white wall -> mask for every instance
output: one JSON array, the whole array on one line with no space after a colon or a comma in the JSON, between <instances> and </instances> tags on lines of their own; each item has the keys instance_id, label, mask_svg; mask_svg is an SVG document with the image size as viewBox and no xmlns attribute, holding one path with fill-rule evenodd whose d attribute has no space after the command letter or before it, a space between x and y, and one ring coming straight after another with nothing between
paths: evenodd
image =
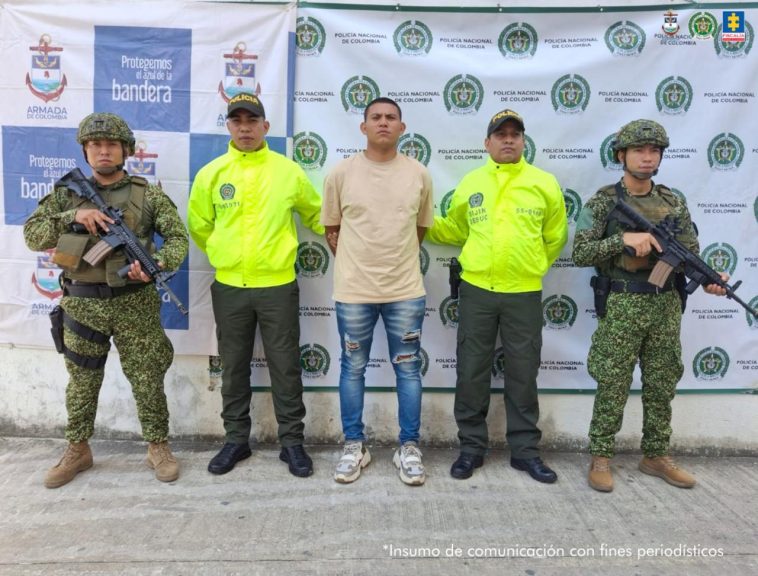
<instances>
[{"instance_id":1,"label":"white wall","mask_svg":"<svg viewBox=\"0 0 758 576\"><path fill-rule=\"evenodd\" d=\"M67 377L62 357L52 351L5 346L0 346L0 435L62 437L66 419L65 392ZM672 442L674 451L701 454L745 454L758 452L758 394L684 394L675 398ZM169 402L172 438L223 439L220 388L210 391L206 357L178 356L167 375L165 387ZM588 429L594 395L590 394L558 394L542 393L540 397L543 448L577 451L586 450ZM95 436L101 438L138 438L140 430L129 385L121 373L117 355L109 355L99 406ZM330 392L305 392L307 410L306 439L307 443L340 443L341 439L338 394ZM423 399L422 422L422 443L457 446L457 429L452 415L453 393L426 393ZM364 417L372 442L388 445L397 441L396 396L391 393L367 393ZM276 442L276 424L269 392L253 394L253 438L260 442ZM642 417L639 394L630 397L618 443L619 450L638 450ZM502 447L504 440L504 409L501 397L496 393L492 398L489 420L491 440L494 446Z\"/></svg>"}]
</instances>

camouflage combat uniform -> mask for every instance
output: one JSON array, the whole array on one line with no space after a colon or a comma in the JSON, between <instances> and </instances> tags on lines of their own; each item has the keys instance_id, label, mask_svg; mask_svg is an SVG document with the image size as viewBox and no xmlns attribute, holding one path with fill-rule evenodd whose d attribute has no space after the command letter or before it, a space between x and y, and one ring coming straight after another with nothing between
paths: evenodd
<instances>
[{"instance_id":1,"label":"camouflage combat uniform","mask_svg":"<svg viewBox=\"0 0 758 576\"><path fill-rule=\"evenodd\" d=\"M151 442L162 442L168 438L168 409L163 387L164 377L173 359L173 348L160 323L160 297L153 283L135 286L135 290L110 298L63 296L61 305L67 315L87 327L112 337L118 351L123 371L132 386L144 438ZM152 256L168 270L176 270L186 256L188 249L188 234L171 199L157 185L143 187L142 221L148 230L157 232L164 240L162 247ZM79 366L66 357L65 362L69 375L66 399L68 422L65 436L71 442L85 441L93 434L98 397L104 375L104 368L93 369ZM24 226L25 241L30 249L40 251L56 247L61 236L70 232L77 208L81 201L65 187L59 187L42 200ZM104 356L110 347L110 341L101 344L84 338L65 327L64 332L64 346L70 350L86 357ZM129 175L115 183L104 187L92 182L107 204L112 204L113 197L132 199L134 186ZM63 278L68 280L72 274L64 268ZM106 274L103 266L101 282L105 282ZM93 268L81 262L80 267ZM124 221L135 229L125 216Z\"/></svg>"},{"instance_id":2,"label":"camouflage combat uniform","mask_svg":"<svg viewBox=\"0 0 758 576\"><path fill-rule=\"evenodd\" d=\"M589 434L591 455L613 458L615 436L621 428L624 409L632 382L634 368L639 358L642 377L643 425L642 451L648 458L667 454L671 432L671 405L677 384L683 373L680 336L681 302L678 292L672 288L673 271L661 293L644 293L612 292L608 295L606 315L598 319L598 327L593 335L588 360L588 372L598 382ZM623 254L622 230L616 222L607 223L606 218L616 202L616 192L612 184L601 189L585 204L578 221L572 256L577 266L594 266L599 274L621 283L646 282L655 261L653 256L638 259ZM695 253L699 250L696 234L685 202L664 186L653 185L652 192L643 196L630 196L624 188L624 201L655 225L668 214L677 218L682 231L676 238Z\"/></svg>"}]
</instances>

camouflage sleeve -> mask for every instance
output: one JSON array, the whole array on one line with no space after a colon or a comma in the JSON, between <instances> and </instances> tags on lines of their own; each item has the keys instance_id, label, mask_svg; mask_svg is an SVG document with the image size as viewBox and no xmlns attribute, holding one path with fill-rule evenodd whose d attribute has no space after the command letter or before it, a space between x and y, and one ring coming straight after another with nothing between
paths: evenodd
<instances>
[{"instance_id":1,"label":"camouflage sleeve","mask_svg":"<svg viewBox=\"0 0 758 576\"><path fill-rule=\"evenodd\" d=\"M146 198L152 208L153 224L155 230L165 241L154 257L157 261L161 262L166 270L176 270L186 258L188 251L188 235L187 230L178 213L177 208L171 199L158 186L150 185L146 194Z\"/></svg>"},{"instance_id":2,"label":"camouflage sleeve","mask_svg":"<svg viewBox=\"0 0 758 576\"><path fill-rule=\"evenodd\" d=\"M621 234L615 234L609 237L605 237L606 219L613 205L612 201L597 194L589 200L580 213L577 223L572 253L572 259L577 266L597 266L621 253L624 247Z\"/></svg>"},{"instance_id":3,"label":"camouflage sleeve","mask_svg":"<svg viewBox=\"0 0 758 576\"><path fill-rule=\"evenodd\" d=\"M681 233L677 234L677 238L683 245L694 253L699 255L699 242L697 236L691 217L690 213L686 204L682 199L677 198L678 203L676 207L674 216L678 219L679 225L681 229Z\"/></svg>"},{"instance_id":4,"label":"camouflage sleeve","mask_svg":"<svg viewBox=\"0 0 758 576\"><path fill-rule=\"evenodd\" d=\"M60 236L69 230L76 213L76 209L63 210L67 203L67 188L56 188L52 194L43 197L38 206L26 221L23 228L25 243L30 250L37 251L42 251L56 246Z\"/></svg>"}]
</instances>

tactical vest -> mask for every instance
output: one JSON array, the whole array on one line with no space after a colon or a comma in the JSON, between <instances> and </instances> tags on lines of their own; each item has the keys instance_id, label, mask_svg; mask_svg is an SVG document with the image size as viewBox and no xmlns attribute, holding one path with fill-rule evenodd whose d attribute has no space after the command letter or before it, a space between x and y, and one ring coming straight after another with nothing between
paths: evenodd
<instances>
[{"instance_id":1,"label":"tactical vest","mask_svg":"<svg viewBox=\"0 0 758 576\"><path fill-rule=\"evenodd\" d=\"M120 287L127 284L128 279L119 277L117 271L127 264L127 259L122 250L116 250L96 266L92 266L83 259L84 255L100 241L99 237L84 233L69 232L60 236L53 261L64 270L65 278L76 281L91 283L106 283L112 287ZM140 241L152 255L156 250L152 240L154 231L151 217L146 208L145 196L148 184L146 179L136 176L130 176L130 183L114 189L99 190L100 194L108 205L123 210L123 222L136 234ZM90 201L69 191L65 210L97 208Z\"/></svg>"},{"instance_id":2,"label":"tactical vest","mask_svg":"<svg viewBox=\"0 0 758 576\"><path fill-rule=\"evenodd\" d=\"M662 185L655 185L651 193L643 196L635 196L624 192L623 201L654 225L660 222L677 207L677 199L674 193L668 188ZM605 275L615 279L636 280L646 280L657 260L654 252L644 257L629 256L622 252L614 258L611 269L603 271ZM630 231L616 220L608 220L604 237L609 237L623 232ZM614 185L601 188L600 193L608 197L609 202L615 203L617 199L617 193Z\"/></svg>"}]
</instances>

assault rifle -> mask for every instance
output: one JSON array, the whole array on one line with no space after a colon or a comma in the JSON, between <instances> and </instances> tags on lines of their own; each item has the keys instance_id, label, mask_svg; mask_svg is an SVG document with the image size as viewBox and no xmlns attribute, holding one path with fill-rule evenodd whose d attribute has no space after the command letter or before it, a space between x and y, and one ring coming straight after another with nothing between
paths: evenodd
<instances>
[{"instance_id":1,"label":"assault rifle","mask_svg":"<svg viewBox=\"0 0 758 576\"><path fill-rule=\"evenodd\" d=\"M685 286L686 294L691 294L700 286L715 284L726 290L726 297L735 301L754 317L758 319L758 310L753 309L734 293L743 281L737 282L731 286L721 278L720 274L676 239L676 234L680 231L677 220L668 216L658 224L654 225L621 200L618 200L608 216L609 221L613 219L635 231L648 232L654 237L662 248L662 252L656 255L658 259L647 281L661 289L675 267L683 264L683 273L689 281ZM625 245L625 252L631 256L635 255L634 248Z\"/></svg>"},{"instance_id":2,"label":"assault rifle","mask_svg":"<svg viewBox=\"0 0 758 576\"><path fill-rule=\"evenodd\" d=\"M163 289L182 314L186 315L188 311L166 283L173 276L174 272L163 271L142 244L134 233L123 221L123 210L108 206L92 184L84 175L79 168L75 168L57 181L55 186L64 186L80 197L89 200L105 215L112 219L114 223L108 225L109 232L98 230L100 241L82 257L92 267L98 264L116 249L122 249L129 263L118 271L119 277L126 278L128 274L131 263L138 261L143 271L152 279L159 288Z\"/></svg>"}]
</instances>

